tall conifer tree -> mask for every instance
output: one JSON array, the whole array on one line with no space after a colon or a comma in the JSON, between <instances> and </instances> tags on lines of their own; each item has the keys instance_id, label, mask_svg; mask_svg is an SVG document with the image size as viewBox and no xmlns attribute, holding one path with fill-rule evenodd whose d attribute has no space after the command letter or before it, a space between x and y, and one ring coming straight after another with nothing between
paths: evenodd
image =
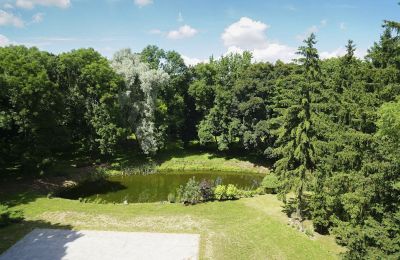
<instances>
[{"instance_id":1,"label":"tall conifer tree","mask_svg":"<svg viewBox=\"0 0 400 260\"><path fill-rule=\"evenodd\" d=\"M297 217L302 221L303 219L303 212L305 204L304 197L313 175L316 167L315 152L314 144L316 135L313 123L314 116L313 103L315 100L315 91L320 87L320 62L318 52L315 47L316 41L313 33L304 42L304 46L299 47L298 54L302 56L298 60L302 69L301 74L295 77L292 92L286 101L287 105L281 112L281 116L280 121L282 124L277 132L278 136L277 142L279 146L274 150L281 158L275 164L275 169L283 184L284 188L283 192L286 193L293 191L295 195Z\"/></svg>"}]
</instances>

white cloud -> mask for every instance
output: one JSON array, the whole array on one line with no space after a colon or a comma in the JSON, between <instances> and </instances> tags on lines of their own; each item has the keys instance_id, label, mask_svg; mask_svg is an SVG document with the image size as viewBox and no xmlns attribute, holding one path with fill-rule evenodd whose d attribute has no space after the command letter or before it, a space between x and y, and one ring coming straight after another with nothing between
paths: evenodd
<instances>
[{"instance_id":1,"label":"white cloud","mask_svg":"<svg viewBox=\"0 0 400 260\"><path fill-rule=\"evenodd\" d=\"M337 57L341 57L345 55L346 53L346 48L342 47L340 47L332 51L321 51L320 50L319 55L321 59L327 59ZM361 59L367 54L367 50L357 49L355 50L354 56Z\"/></svg>"},{"instance_id":2,"label":"white cloud","mask_svg":"<svg viewBox=\"0 0 400 260\"><path fill-rule=\"evenodd\" d=\"M257 61L267 61L274 62L278 60L284 61L285 62L289 62L296 58L297 57L296 52L297 49L286 45L284 45L277 43L270 43L272 44L268 44L265 48L259 49L255 49L253 52L254 60Z\"/></svg>"},{"instance_id":3,"label":"white cloud","mask_svg":"<svg viewBox=\"0 0 400 260\"><path fill-rule=\"evenodd\" d=\"M339 28L342 30L346 30L347 28L345 23L343 22L342 22L339 24Z\"/></svg>"},{"instance_id":4,"label":"white cloud","mask_svg":"<svg viewBox=\"0 0 400 260\"><path fill-rule=\"evenodd\" d=\"M226 54L241 54L245 51L239 47L235 46L229 46L227 51Z\"/></svg>"},{"instance_id":5,"label":"white cloud","mask_svg":"<svg viewBox=\"0 0 400 260\"><path fill-rule=\"evenodd\" d=\"M321 51L319 55L321 59L327 59L331 58L338 57L342 56L346 54L346 49L342 47L340 47L334 50L329 52L330 51Z\"/></svg>"},{"instance_id":6,"label":"white cloud","mask_svg":"<svg viewBox=\"0 0 400 260\"><path fill-rule=\"evenodd\" d=\"M13 14L0 9L0 26L13 25L11 26L19 27L23 27L24 25L24 23L22 19L18 17Z\"/></svg>"},{"instance_id":7,"label":"white cloud","mask_svg":"<svg viewBox=\"0 0 400 260\"><path fill-rule=\"evenodd\" d=\"M253 61L265 61L274 62L278 60L289 62L296 57L296 49L289 46L268 40L266 35L266 31L269 27L268 25L262 22L253 20L243 16L239 21L234 23L226 28L221 37L227 49L227 53L243 53L245 50L253 52Z\"/></svg>"},{"instance_id":8,"label":"white cloud","mask_svg":"<svg viewBox=\"0 0 400 260\"><path fill-rule=\"evenodd\" d=\"M10 44L10 43L9 39L5 36L0 34L0 47L6 46Z\"/></svg>"},{"instance_id":9,"label":"white cloud","mask_svg":"<svg viewBox=\"0 0 400 260\"><path fill-rule=\"evenodd\" d=\"M316 33L320 31L321 29L327 25L327 20L325 19L323 20L321 20L319 25L313 25L310 27L302 34L297 35L296 38L297 40L302 41L308 37L311 33Z\"/></svg>"},{"instance_id":10,"label":"white cloud","mask_svg":"<svg viewBox=\"0 0 400 260\"><path fill-rule=\"evenodd\" d=\"M265 31L270 26L266 24L259 21L255 21L247 17L242 17L239 21L234 23L227 27L221 37L223 41L225 46L238 46L236 47L247 49L261 47L265 44L266 40Z\"/></svg>"},{"instance_id":11,"label":"white cloud","mask_svg":"<svg viewBox=\"0 0 400 260\"><path fill-rule=\"evenodd\" d=\"M39 23L43 21L44 13L37 13L32 16L32 22L30 23Z\"/></svg>"},{"instance_id":12,"label":"white cloud","mask_svg":"<svg viewBox=\"0 0 400 260\"><path fill-rule=\"evenodd\" d=\"M53 6L61 8L67 8L69 7L71 3L70 0L17 0L16 2L16 6L21 8L30 9L34 8L36 5L47 6Z\"/></svg>"},{"instance_id":13,"label":"white cloud","mask_svg":"<svg viewBox=\"0 0 400 260\"><path fill-rule=\"evenodd\" d=\"M143 7L149 5L153 3L153 0L134 0L134 4L140 7Z\"/></svg>"},{"instance_id":14,"label":"white cloud","mask_svg":"<svg viewBox=\"0 0 400 260\"><path fill-rule=\"evenodd\" d=\"M184 25L182 26L176 30L173 30L167 33L167 38L172 39L181 39L188 38L192 37L198 33L198 31L188 25Z\"/></svg>"},{"instance_id":15,"label":"white cloud","mask_svg":"<svg viewBox=\"0 0 400 260\"><path fill-rule=\"evenodd\" d=\"M206 60L202 60L197 58L191 58L187 56L183 55L182 54L182 59L183 59L185 64L188 66L193 66L200 63L206 62Z\"/></svg>"},{"instance_id":16,"label":"white cloud","mask_svg":"<svg viewBox=\"0 0 400 260\"><path fill-rule=\"evenodd\" d=\"M273 62L280 60L286 62L290 62L297 57L296 52L296 48L295 48L277 43L269 43L263 48L249 50L253 55L253 61L258 62L264 61ZM237 53L242 54L244 50L236 46L230 46L226 54L234 53L233 54Z\"/></svg>"},{"instance_id":17,"label":"white cloud","mask_svg":"<svg viewBox=\"0 0 400 260\"><path fill-rule=\"evenodd\" d=\"M3 6L4 9L14 9L14 6L13 5L9 3L5 3Z\"/></svg>"}]
</instances>

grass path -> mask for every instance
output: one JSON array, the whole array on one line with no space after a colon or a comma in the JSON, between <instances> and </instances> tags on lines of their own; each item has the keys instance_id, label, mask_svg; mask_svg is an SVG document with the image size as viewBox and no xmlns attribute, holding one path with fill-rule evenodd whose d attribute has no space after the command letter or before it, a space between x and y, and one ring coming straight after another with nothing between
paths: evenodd
<instances>
[{"instance_id":1,"label":"grass path","mask_svg":"<svg viewBox=\"0 0 400 260\"><path fill-rule=\"evenodd\" d=\"M214 202L185 207L179 204L169 204L155 203L122 205L104 204L88 204L62 199L51 199L40 197L14 207L14 209L23 211L26 219L23 223L15 224L0 230L0 252L5 250L33 228L37 227L99 230L161 232L186 233L197 233L201 235L201 244L200 253L201 259L336 259L340 249L330 237L318 236L311 239L286 224L287 220L285 216L281 211L281 205L274 195L266 195L247 199L223 202Z\"/></svg>"}]
</instances>

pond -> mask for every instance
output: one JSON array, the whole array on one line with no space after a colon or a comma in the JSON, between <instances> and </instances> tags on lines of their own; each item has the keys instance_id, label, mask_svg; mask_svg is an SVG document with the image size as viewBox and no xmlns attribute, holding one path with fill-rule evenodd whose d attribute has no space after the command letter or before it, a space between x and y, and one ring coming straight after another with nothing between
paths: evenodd
<instances>
[{"instance_id":1,"label":"pond","mask_svg":"<svg viewBox=\"0 0 400 260\"><path fill-rule=\"evenodd\" d=\"M231 172L199 172L187 173L169 172L167 173L160 173L145 175L113 176L106 179L94 182L86 182L76 187L62 191L59 195L59 197L70 199L88 199L90 200L98 198L104 201L114 203L123 203L125 200L131 203L138 202L153 202L166 201L170 192L175 194L180 185L185 185L190 178L194 177L198 181L207 180L215 184L225 184L223 185L233 184L242 189L248 190L257 188L265 175L259 174L255 174Z\"/></svg>"}]
</instances>

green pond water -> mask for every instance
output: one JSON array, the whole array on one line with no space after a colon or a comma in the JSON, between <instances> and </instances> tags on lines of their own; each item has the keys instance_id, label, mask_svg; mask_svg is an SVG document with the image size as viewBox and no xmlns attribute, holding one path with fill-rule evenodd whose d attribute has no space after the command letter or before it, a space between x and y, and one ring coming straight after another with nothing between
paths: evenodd
<instances>
[{"instance_id":1,"label":"green pond water","mask_svg":"<svg viewBox=\"0 0 400 260\"><path fill-rule=\"evenodd\" d=\"M215 184L234 184L239 188L248 190L257 188L265 175L259 174L255 174L231 172L206 172L186 173L169 172L167 173L161 173L146 175L114 176L110 177L105 180L84 183L74 188L63 191L58 196L69 199L78 199L82 198L93 199L99 198L107 202L117 203L121 203L126 200L131 203L138 202L153 202L166 201L170 193L176 193L177 188L181 185L185 185L190 178L194 177L198 181L207 180Z\"/></svg>"}]
</instances>

